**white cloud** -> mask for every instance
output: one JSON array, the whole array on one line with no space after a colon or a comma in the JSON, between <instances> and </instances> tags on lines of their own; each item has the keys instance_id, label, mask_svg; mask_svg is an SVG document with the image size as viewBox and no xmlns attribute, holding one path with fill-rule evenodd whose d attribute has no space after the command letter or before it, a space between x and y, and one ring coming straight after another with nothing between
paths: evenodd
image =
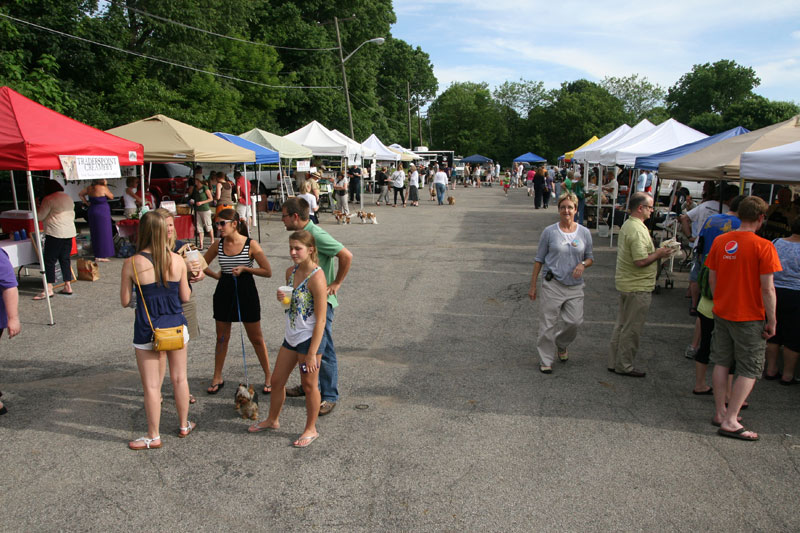
<instances>
[{"instance_id":1,"label":"white cloud","mask_svg":"<svg viewBox=\"0 0 800 533\"><path fill-rule=\"evenodd\" d=\"M794 39L800 40L800 30L797 30L791 33L791 37Z\"/></svg>"}]
</instances>

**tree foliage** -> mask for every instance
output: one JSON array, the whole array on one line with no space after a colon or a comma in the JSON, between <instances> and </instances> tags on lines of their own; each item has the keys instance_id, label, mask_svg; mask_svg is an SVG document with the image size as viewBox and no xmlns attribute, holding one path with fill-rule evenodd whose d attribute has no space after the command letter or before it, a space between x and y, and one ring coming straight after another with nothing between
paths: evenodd
<instances>
[{"instance_id":1,"label":"tree foliage","mask_svg":"<svg viewBox=\"0 0 800 533\"><path fill-rule=\"evenodd\" d=\"M607 77L599 84L612 95L621 101L631 123L637 123L648 116L651 111L658 107L663 106L666 92L660 85L651 83L646 77L635 74L625 77Z\"/></svg>"},{"instance_id":2,"label":"tree foliage","mask_svg":"<svg viewBox=\"0 0 800 533\"><path fill-rule=\"evenodd\" d=\"M530 110L542 104L547 96L547 92L542 81L523 80L521 77L519 81L506 81L494 90L493 95L499 104L509 107L517 113L521 118L526 118Z\"/></svg>"}]
</instances>

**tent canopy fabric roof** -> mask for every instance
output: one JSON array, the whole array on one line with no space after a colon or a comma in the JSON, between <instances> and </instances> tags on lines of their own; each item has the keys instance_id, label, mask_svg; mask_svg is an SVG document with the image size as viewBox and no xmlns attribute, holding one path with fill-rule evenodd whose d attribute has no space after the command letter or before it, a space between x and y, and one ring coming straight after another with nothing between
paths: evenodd
<instances>
[{"instance_id":1,"label":"tent canopy fabric roof","mask_svg":"<svg viewBox=\"0 0 800 533\"><path fill-rule=\"evenodd\" d=\"M623 146L630 140L639 138L641 135L655 127L649 120L644 119L619 137L603 146L598 146L599 142L587 147L586 156L587 162L595 164L601 163L604 156L610 152L614 151L618 147Z\"/></svg>"},{"instance_id":2,"label":"tent canopy fabric roof","mask_svg":"<svg viewBox=\"0 0 800 533\"><path fill-rule=\"evenodd\" d=\"M335 137L340 139L347 143L352 153L357 153L363 158L374 158L375 152L371 148L365 147L360 143L350 138L338 130L335 129L330 131Z\"/></svg>"},{"instance_id":3,"label":"tent canopy fabric roof","mask_svg":"<svg viewBox=\"0 0 800 533\"><path fill-rule=\"evenodd\" d=\"M571 160L574 156L575 152L584 148L598 141L598 137L595 135L588 140L574 150L567 152L561 157L564 159Z\"/></svg>"},{"instance_id":4,"label":"tent canopy fabric roof","mask_svg":"<svg viewBox=\"0 0 800 533\"><path fill-rule=\"evenodd\" d=\"M400 160L400 154L397 153L391 150L381 142L379 138L374 133L361 144L375 151L377 160L382 161L396 161Z\"/></svg>"},{"instance_id":5,"label":"tent canopy fabric roof","mask_svg":"<svg viewBox=\"0 0 800 533\"><path fill-rule=\"evenodd\" d=\"M238 136L240 137L270 149L278 152L283 159L310 159L313 155L311 150L308 148L278 135L256 128L255 128Z\"/></svg>"},{"instance_id":6,"label":"tent canopy fabric roof","mask_svg":"<svg viewBox=\"0 0 800 533\"><path fill-rule=\"evenodd\" d=\"M632 129L628 124L623 124L590 145L584 147L576 150L573 156L573 159L579 162L587 162L587 156L591 150L598 150L614 142Z\"/></svg>"},{"instance_id":7,"label":"tent canopy fabric roof","mask_svg":"<svg viewBox=\"0 0 800 533\"><path fill-rule=\"evenodd\" d=\"M73 155L118 156L120 166L142 165L144 161L142 145L102 131L65 116L21 95L8 87L1 87L0 92L0 169L9 170L52 170L61 168L60 155Z\"/></svg>"},{"instance_id":8,"label":"tent canopy fabric roof","mask_svg":"<svg viewBox=\"0 0 800 533\"><path fill-rule=\"evenodd\" d=\"M348 145L342 140L337 138L326 128L316 121L312 122L293 132L284 136L284 138L302 145L310 149L314 156L333 156L350 158L353 154L351 154Z\"/></svg>"},{"instance_id":9,"label":"tent canopy fabric roof","mask_svg":"<svg viewBox=\"0 0 800 533\"><path fill-rule=\"evenodd\" d=\"M402 156L403 162L408 160L406 156L408 156L411 158L410 160L420 160L423 158L417 154L409 149L407 149L400 145L396 143L389 145L389 148L399 152Z\"/></svg>"},{"instance_id":10,"label":"tent canopy fabric roof","mask_svg":"<svg viewBox=\"0 0 800 533\"><path fill-rule=\"evenodd\" d=\"M636 137L615 146L607 151L604 150L601 156L601 164L609 166L616 165L633 166L637 156L649 155L709 137L706 135L671 118Z\"/></svg>"},{"instance_id":11,"label":"tent canopy fabric roof","mask_svg":"<svg viewBox=\"0 0 800 533\"><path fill-rule=\"evenodd\" d=\"M475 154L468 157L462 159L461 161L467 163L484 163L489 162L492 160L484 156L477 154Z\"/></svg>"},{"instance_id":12,"label":"tent canopy fabric roof","mask_svg":"<svg viewBox=\"0 0 800 533\"><path fill-rule=\"evenodd\" d=\"M786 144L800 140L800 114L789 120L737 136L726 139L685 156L659 164L659 177L667 179L685 179L698 181L709 180L731 180L740 178L739 167L741 154L746 151L756 151Z\"/></svg>"},{"instance_id":13,"label":"tent canopy fabric roof","mask_svg":"<svg viewBox=\"0 0 800 533\"><path fill-rule=\"evenodd\" d=\"M271 150L251 141L247 140L235 135L221 132L216 132L213 134L242 148L252 150L255 154L256 158L255 163L261 164L270 163L277 163L280 158L278 152Z\"/></svg>"},{"instance_id":14,"label":"tent canopy fabric roof","mask_svg":"<svg viewBox=\"0 0 800 533\"><path fill-rule=\"evenodd\" d=\"M706 147L728 138L746 133L750 131L745 128L738 126L736 128L708 137L661 152L650 155L637 157L633 167L648 170L658 170L659 164L665 162L678 158Z\"/></svg>"},{"instance_id":15,"label":"tent canopy fabric roof","mask_svg":"<svg viewBox=\"0 0 800 533\"><path fill-rule=\"evenodd\" d=\"M255 156L254 151L241 148L210 133L195 127L160 114L111 129L106 132L141 143L144 147L144 160L149 161L185 161L231 163L254 162Z\"/></svg>"},{"instance_id":16,"label":"tent canopy fabric roof","mask_svg":"<svg viewBox=\"0 0 800 533\"><path fill-rule=\"evenodd\" d=\"M742 153L740 161L740 177L750 180L790 183L800 183L800 142L800 141L762 150Z\"/></svg>"},{"instance_id":17,"label":"tent canopy fabric roof","mask_svg":"<svg viewBox=\"0 0 800 533\"><path fill-rule=\"evenodd\" d=\"M513 162L526 162L530 163L541 162L546 162L545 159L531 152L528 152L514 159Z\"/></svg>"}]
</instances>

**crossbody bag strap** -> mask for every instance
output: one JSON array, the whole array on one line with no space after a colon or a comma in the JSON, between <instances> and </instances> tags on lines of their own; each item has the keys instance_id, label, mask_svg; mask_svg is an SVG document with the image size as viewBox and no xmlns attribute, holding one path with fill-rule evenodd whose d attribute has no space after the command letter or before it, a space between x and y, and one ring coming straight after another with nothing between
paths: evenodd
<instances>
[{"instance_id":1,"label":"crossbody bag strap","mask_svg":"<svg viewBox=\"0 0 800 533\"><path fill-rule=\"evenodd\" d=\"M152 324L147 307L146 302L138 277L135 264L135 256L131 258L134 274L137 286L139 290L141 297L151 329L155 335L155 330Z\"/></svg>"}]
</instances>

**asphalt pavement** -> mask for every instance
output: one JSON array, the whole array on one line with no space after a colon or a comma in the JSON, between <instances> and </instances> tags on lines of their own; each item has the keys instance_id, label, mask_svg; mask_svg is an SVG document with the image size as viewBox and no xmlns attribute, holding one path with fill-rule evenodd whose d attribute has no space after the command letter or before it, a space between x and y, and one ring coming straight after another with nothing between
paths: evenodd
<instances>
[{"instance_id":1,"label":"asphalt pavement","mask_svg":"<svg viewBox=\"0 0 800 533\"><path fill-rule=\"evenodd\" d=\"M423 193L420 208L378 207L365 200L366 209L377 214L378 224L336 225L330 214L322 214L322 225L354 253L353 266L342 289L334 324L341 398L333 413L319 420L320 438L305 450L290 446L303 429L305 414L303 398L287 398L279 431L250 434L233 409L234 385L245 378L236 324L224 373L226 386L216 397L205 394L213 369L214 327L211 308L214 279L195 286L203 337L189 343L189 385L198 402L189 411L198 428L186 439L177 438L178 423L167 379L161 424L162 449L130 452L127 442L146 433L141 387L131 344L133 311L119 307L120 259L100 265L100 281L75 283L75 297L54 296L55 326L48 326L45 303L30 300L42 287L37 277L23 277L20 289L22 333L14 339L0 338L0 389L10 413L0 418L0 531L226 531L236 528L269 531L796 531L800 450L800 388L759 381L743 414L745 425L762 435L757 443L720 438L711 424L713 398L693 395L694 363L682 355L693 329L685 293L687 274L675 272L675 288L654 296L637 362L648 376L638 380L606 372L606 356L617 305L613 279L616 250L595 236L595 265L586 272L585 322L565 364L556 361L552 375L540 374L534 348L538 305L526 296L540 230L557 220L556 208L535 210L524 190L455 189L455 206L437 206ZM273 363L283 336L283 310L273 296L289 263L287 233L275 214L261 220L262 241L275 275L256 281L262 300L262 326ZM254 352L245 340L250 381L261 383ZM266 413L269 397L261 397L261 410Z\"/></svg>"}]
</instances>

